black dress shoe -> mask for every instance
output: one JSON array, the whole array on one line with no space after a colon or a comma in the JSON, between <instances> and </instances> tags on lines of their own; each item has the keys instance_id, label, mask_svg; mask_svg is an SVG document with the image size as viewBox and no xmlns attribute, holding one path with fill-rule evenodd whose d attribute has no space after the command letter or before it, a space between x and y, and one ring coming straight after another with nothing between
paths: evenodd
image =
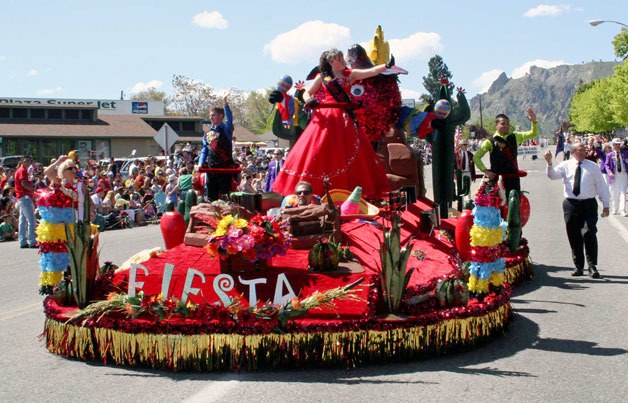
<instances>
[{"instance_id":1,"label":"black dress shoe","mask_svg":"<svg viewBox=\"0 0 628 403\"><path fill-rule=\"evenodd\" d=\"M27 245L20 245L20 248L24 249L25 248L29 248L29 246Z\"/></svg>"},{"instance_id":2,"label":"black dress shoe","mask_svg":"<svg viewBox=\"0 0 628 403\"><path fill-rule=\"evenodd\" d=\"M588 269L590 277L593 278L600 278L600 274L599 273L595 267L589 267Z\"/></svg>"},{"instance_id":3,"label":"black dress shoe","mask_svg":"<svg viewBox=\"0 0 628 403\"><path fill-rule=\"evenodd\" d=\"M571 275L574 276L583 276L584 272L583 274L583 269L579 268L576 268L572 273Z\"/></svg>"}]
</instances>

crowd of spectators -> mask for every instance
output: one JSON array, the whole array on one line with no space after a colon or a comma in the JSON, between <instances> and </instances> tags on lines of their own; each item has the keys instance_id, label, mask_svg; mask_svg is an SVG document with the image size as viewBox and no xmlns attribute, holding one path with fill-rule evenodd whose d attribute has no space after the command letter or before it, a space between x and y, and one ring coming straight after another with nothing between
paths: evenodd
<instances>
[{"instance_id":1,"label":"crowd of spectators","mask_svg":"<svg viewBox=\"0 0 628 403\"><path fill-rule=\"evenodd\" d=\"M166 203L171 202L175 204L184 199L187 192L193 191L197 193L198 199L202 200L204 194L198 160L200 151L189 144L180 144L172 156L158 157L134 158L128 167L128 173L123 172L113 157L106 163L99 164L91 160L89 162L79 161L77 179L85 184L93 205L92 219L102 230L146 225L155 222L165 210ZM262 193L266 184L268 165L274 157L273 153L267 153L254 147L234 147L233 160L242 165L242 172L234 180L234 190L250 193ZM18 218L15 190L15 168L0 167L0 187L2 194L0 201L0 241L17 240ZM45 165L54 164L54 159L45 163L34 160L28 168L28 181L34 185L36 199L38 190L47 189L50 184L44 174Z\"/></svg>"}]
</instances>

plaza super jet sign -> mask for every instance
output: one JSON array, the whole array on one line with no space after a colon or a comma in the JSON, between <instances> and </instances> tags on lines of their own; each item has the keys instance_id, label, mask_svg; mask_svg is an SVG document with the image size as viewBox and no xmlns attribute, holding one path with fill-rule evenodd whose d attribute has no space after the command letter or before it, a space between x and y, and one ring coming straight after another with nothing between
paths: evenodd
<instances>
[{"instance_id":1,"label":"plaza super jet sign","mask_svg":"<svg viewBox=\"0 0 628 403\"><path fill-rule=\"evenodd\" d=\"M160 116L165 114L164 104L163 101L147 101L125 100L109 100L87 99L72 99L50 98L24 98L0 97L0 104L13 104L40 105L45 106L50 105L69 106L75 105L88 106L97 106L99 114L134 115L147 115L145 116L155 115Z\"/></svg>"}]
</instances>

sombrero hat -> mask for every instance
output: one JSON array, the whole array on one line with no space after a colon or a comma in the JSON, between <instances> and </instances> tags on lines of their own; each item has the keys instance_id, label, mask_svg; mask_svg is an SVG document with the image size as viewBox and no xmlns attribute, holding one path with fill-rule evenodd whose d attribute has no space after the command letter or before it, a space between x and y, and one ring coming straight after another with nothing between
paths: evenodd
<instances>
[{"instance_id":1,"label":"sombrero hat","mask_svg":"<svg viewBox=\"0 0 628 403\"><path fill-rule=\"evenodd\" d=\"M359 214L342 215L341 218L346 220L353 219L362 218L371 219L375 217L379 214L379 208L369 203L361 197L360 199L359 210ZM330 197L336 206L339 206L350 196L352 192L347 190L341 189L333 189L329 191ZM321 200L321 204L327 203L327 194Z\"/></svg>"}]
</instances>

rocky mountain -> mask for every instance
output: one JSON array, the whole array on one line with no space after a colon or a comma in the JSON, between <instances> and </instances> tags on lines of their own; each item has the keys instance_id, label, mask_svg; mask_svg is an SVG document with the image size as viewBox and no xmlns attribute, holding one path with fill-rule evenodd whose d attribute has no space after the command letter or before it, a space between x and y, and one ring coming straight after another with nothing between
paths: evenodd
<instances>
[{"instance_id":1,"label":"rocky mountain","mask_svg":"<svg viewBox=\"0 0 628 403\"><path fill-rule=\"evenodd\" d=\"M528 74L523 77L516 79L508 78L504 72L496 79L486 93L477 95L469 101L472 115L468 123L480 122L480 100L482 109L482 121L486 128L498 113L506 113L513 125L521 125L522 130L529 130L529 125L525 114L528 107L532 107L536 113L543 133L548 133L559 127L561 121L567 121L571 99L579 85L612 75L613 69L618 63L614 62L591 62L577 65L563 65L547 69L533 66Z\"/></svg>"}]
</instances>

